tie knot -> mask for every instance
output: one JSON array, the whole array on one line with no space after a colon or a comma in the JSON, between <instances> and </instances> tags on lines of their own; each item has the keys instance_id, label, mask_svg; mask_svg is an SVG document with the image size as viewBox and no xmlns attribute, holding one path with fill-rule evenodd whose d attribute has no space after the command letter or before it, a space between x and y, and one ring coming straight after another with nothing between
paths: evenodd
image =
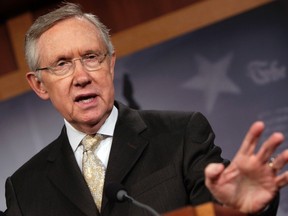
<instances>
[{"instance_id":1,"label":"tie knot","mask_svg":"<svg viewBox=\"0 0 288 216\"><path fill-rule=\"evenodd\" d=\"M94 148L95 150L103 139L103 135L99 134L94 135L96 136L87 135L83 138L82 143L84 147L85 151L94 151Z\"/></svg>"}]
</instances>

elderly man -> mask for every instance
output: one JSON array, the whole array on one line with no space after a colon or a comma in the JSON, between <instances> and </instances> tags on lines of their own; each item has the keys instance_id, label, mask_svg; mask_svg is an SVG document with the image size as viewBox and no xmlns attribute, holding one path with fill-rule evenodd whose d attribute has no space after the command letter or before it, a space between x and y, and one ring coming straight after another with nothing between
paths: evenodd
<instances>
[{"instance_id":1,"label":"elderly man","mask_svg":"<svg viewBox=\"0 0 288 216\"><path fill-rule=\"evenodd\" d=\"M288 150L283 151L274 160L269 162L271 156L284 139L282 133L274 133L264 142L259 151L255 152L256 145L265 125L261 122L254 123L249 130L238 152L230 164L221 158L221 149L214 144L214 134L210 125L203 115L195 112L139 111L131 109L114 100L114 89L113 82L116 57L107 29L94 15L85 13L75 4L67 3L61 7L37 19L27 33L25 43L26 58L31 71L26 76L31 87L40 98L51 101L54 106L64 118L65 124L58 138L37 154L6 180L7 216L24 216L61 216L102 215L106 216L149 215L146 211L133 206L129 203L115 203L107 198L103 188L111 182L118 182L125 186L131 196L162 213L188 205L195 205L209 201L213 201L249 214L276 215L278 190L288 184L288 172L278 173L288 162Z\"/></svg>"}]
</instances>

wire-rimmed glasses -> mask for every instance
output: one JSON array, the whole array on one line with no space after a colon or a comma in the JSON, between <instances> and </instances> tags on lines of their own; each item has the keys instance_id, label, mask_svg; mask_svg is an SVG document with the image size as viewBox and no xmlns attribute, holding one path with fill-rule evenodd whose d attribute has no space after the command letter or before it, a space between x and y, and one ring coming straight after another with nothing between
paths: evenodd
<instances>
[{"instance_id":1,"label":"wire-rimmed glasses","mask_svg":"<svg viewBox=\"0 0 288 216\"><path fill-rule=\"evenodd\" d=\"M51 66L41 68L37 68L36 71L37 72L45 70L49 72L58 76L62 76L72 74L75 68L75 61L80 60L81 63L84 68L89 71L95 71L101 69L101 64L105 59L108 54L108 52L104 53L96 53L98 54L93 53L87 54L79 58L74 58L70 60L61 60Z\"/></svg>"}]
</instances>

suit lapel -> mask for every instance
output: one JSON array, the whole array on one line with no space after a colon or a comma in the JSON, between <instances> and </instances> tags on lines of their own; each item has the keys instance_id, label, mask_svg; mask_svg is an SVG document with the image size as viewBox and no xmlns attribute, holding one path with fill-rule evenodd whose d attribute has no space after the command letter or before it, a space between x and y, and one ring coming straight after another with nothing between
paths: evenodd
<instances>
[{"instance_id":1,"label":"suit lapel","mask_svg":"<svg viewBox=\"0 0 288 216\"><path fill-rule=\"evenodd\" d=\"M146 128L146 124L142 120L137 111L133 111L120 105L118 106L119 114L118 120L117 122L114 133L112 146L110 154L109 159L105 180L105 184L112 182L116 182L121 183L125 178L139 159L141 156L148 143L148 140L139 134ZM104 209L108 202L108 200L105 195L103 198L102 209Z\"/></svg>"},{"instance_id":2,"label":"suit lapel","mask_svg":"<svg viewBox=\"0 0 288 216\"><path fill-rule=\"evenodd\" d=\"M63 194L65 196L85 214L88 216L92 216L99 215L98 211L92 197L90 192L83 177L75 158L73 151L70 145L64 128L60 136L56 141L57 143L54 149L49 156L48 161L50 162L49 165L48 177L51 181Z\"/></svg>"},{"instance_id":3,"label":"suit lapel","mask_svg":"<svg viewBox=\"0 0 288 216\"><path fill-rule=\"evenodd\" d=\"M109 158L109 162L107 170L106 178L105 182L122 182L125 177L137 161L141 155L147 144L147 140L140 137L134 136L136 135L131 132L123 136L124 128L120 128L122 129L118 130L114 137L112 147Z\"/></svg>"},{"instance_id":4,"label":"suit lapel","mask_svg":"<svg viewBox=\"0 0 288 216\"><path fill-rule=\"evenodd\" d=\"M113 141L108 164L105 180L105 184L111 182L117 182L121 183L125 178L139 159L141 156L148 143L148 140L139 134L146 128L146 124L142 120L137 111L133 111L121 105L115 104L118 105L119 115L114 132ZM85 214L88 216L100 215L97 209L91 194L75 159L75 157L70 145L64 128L59 138L55 141L56 144L48 159L49 165L48 177L55 186L76 206ZM105 195L103 197L102 208L105 216L105 211L108 201Z\"/></svg>"}]
</instances>

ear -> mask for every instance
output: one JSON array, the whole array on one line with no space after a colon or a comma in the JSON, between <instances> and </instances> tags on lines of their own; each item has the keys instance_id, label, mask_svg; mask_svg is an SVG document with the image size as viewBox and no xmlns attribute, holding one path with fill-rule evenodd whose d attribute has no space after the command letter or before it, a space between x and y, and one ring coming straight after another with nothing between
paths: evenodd
<instances>
[{"instance_id":1,"label":"ear","mask_svg":"<svg viewBox=\"0 0 288 216\"><path fill-rule=\"evenodd\" d=\"M49 95L43 82L36 76L35 72L29 72L26 74L26 78L30 86L39 97L44 100L48 100L49 99Z\"/></svg>"}]
</instances>

